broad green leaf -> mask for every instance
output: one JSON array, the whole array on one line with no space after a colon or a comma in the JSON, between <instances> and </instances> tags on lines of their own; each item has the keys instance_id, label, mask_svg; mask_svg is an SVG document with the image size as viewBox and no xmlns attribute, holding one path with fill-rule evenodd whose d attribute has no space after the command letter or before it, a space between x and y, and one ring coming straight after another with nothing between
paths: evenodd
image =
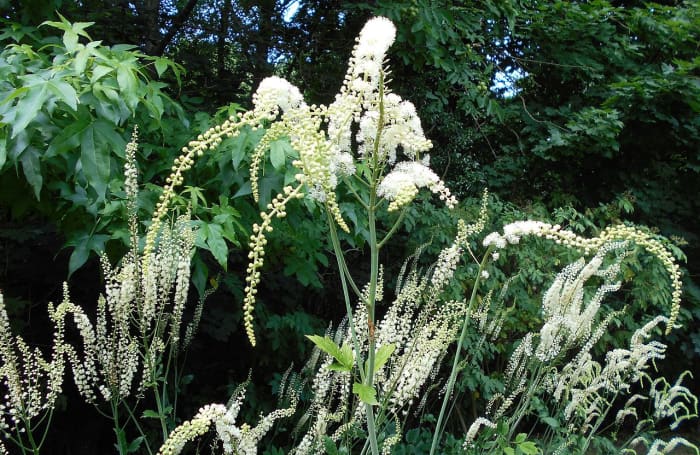
<instances>
[{"instance_id":1,"label":"broad green leaf","mask_svg":"<svg viewBox=\"0 0 700 455\"><path fill-rule=\"evenodd\" d=\"M73 246L74 248L69 259L69 270L68 277L70 277L74 272L85 264L89 257L90 251L94 251L98 253L104 252L105 244L110 238L110 236L101 234L93 234L85 233L72 240L67 243L67 246Z\"/></svg>"},{"instance_id":2,"label":"broad green leaf","mask_svg":"<svg viewBox=\"0 0 700 455\"><path fill-rule=\"evenodd\" d=\"M286 155L285 150L290 146L286 140L277 140L270 143L270 159L272 164L275 169L279 171L284 167L286 160Z\"/></svg>"},{"instance_id":3,"label":"broad green leaf","mask_svg":"<svg viewBox=\"0 0 700 455\"><path fill-rule=\"evenodd\" d=\"M219 264L227 271L228 255L228 247L223 237L221 225L216 224L209 224L208 227L206 243L210 252L211 252Z\"/></svg>"},{"instance_id":4,"label":"broad green leaf","mask_svg":"<svg viewBox=\"0 0 700 455\"><path fill-rule=\"evenodd\" d=\"M520 444L519 444L518 448L526 455L535 455L539 453L541 453L540 452L535 443L531 441L527 441Z\"/></svg>"},{"instance_id":5,"label":"broad green leaf","mask_svg":"<svg viewBox=\"0 0 700 455\"><path fill-rule=\"evenodd\" d=\"M162 75L167 69L169 65L169 60L164 58L156 58L154 62L154 65L156 69L156 71L159 77L163 76Z\"/></svg>"},{"instance_id":6,"label":"broad green leaf","mask_svg":"<svg viewBox=\"0 0 700 455\"><path fill-rule=\"evenodd\" d=\"M324 444L325 452L329 455L338 455L339 453L337 448L335 444L332 439L328 436L326 435L323 440L324 440Z\"/></svg>"},{"instance_id":7,"label":"broad green leaf","mask_svg":"<svg viewBox=\"0 0 700 455\"><path fill-rule=\"evenodd\" d=\"M42 84L38 84L30 87L26 95L20 99L16 107L16 115L12 124L12 138L16 137L19 132L25 129L30 122L34 119L48 97L48 92L46 83Z\"/></svg>"},{"instance_id":8,"label":"broad green leaf","mask_svg":"<svg viewBox=\"0 0 700 455\"><path fill-rule=\"evenodd\" d=\"M43 183L43 179L41 169L40 157L41 153L34 147L28 147L20 156L20 160L24 174L28 182L33 188L36 199L40 200L40 193Z\"/></svg>"},{"instance_id":9,"label":"broad green leaf","mask_svg":"<svg viewBox=\"0 0 700 455\"><path fill-rule=\"evenodd\" d=\"M372 387L368 385L359 383L353 383L353 393L357 395L362 402L371 405L378 405L379 403L376 398L376 390Z\"/></svg>"},{"instance_id":10,"label":"broad green leaf","mask_svg":"<svg viewBox=\"0 0 700 455\"><path fill-rule=\"evenodd\" d=\"M95 129L93 124L82 132L81 139L81 145L80 162L84 173L89 185L96 191L99 199L103 199L105 195L110 174L110 149L98 146L95 142Z\"/></svg>"},{"instance_id":11,"label":"broad green leaf","mask_svg":"<svg viewBox=\"0 0 700 455\"><path fill-rule=\"evenodd\" d=\"M93 70L92 74L89 81L93 84L106 75L115 70L113 68L108 66L102 65L97 65Z\"/></svg>"},{"instance_id":12,"label":"broad green leaf","mask_svg":"<svg viewBox=\"0 0 700 455\"><path fill-rule=\"evenodd\" d=\"M375 352L374 370L375 372L381 369L386 363L396 348L395 344L391 343L393 344L383 345Z\"/></svg>"},{"instance_id":13,"label":"broad green leaf","mask_svg":"<svg viewBox=\"0 0 700 455\"><path fill-rule=\"evenodd\" d=\"M117 67L117 79L119 86L120 94L128 106L133 111L138 103L138 95L137 91L138 81L134 73L134 66L123 63Z\"/></svg>"},{"instance_id":14,"label":"broad green leaf","mask_svg":"<svg viewBox=\"0 0 700 455\"><path fill-rule=\"evenodd\" d=\"M47 81L47 86L50 91L62 101L68 105L73 111L77 110L77 106L78 100L77 94L74 88L69 84L63 81L59 80L53 80L48 82Z\"/></svg>"}]
</instances>

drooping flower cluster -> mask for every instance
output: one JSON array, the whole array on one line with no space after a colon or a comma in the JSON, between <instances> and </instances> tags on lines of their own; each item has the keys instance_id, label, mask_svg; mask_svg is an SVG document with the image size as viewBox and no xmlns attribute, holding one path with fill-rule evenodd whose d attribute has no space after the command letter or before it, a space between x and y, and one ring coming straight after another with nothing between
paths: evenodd
<instances>
[{"instance_id":1,"label":"drooping flower cluster","mask_svg":"<svg viewBox=\"0 0 700 455\"><path fill-rule=\"evenodd\" d=\"M597 237L586 238L564 229L559 226L537 221L528 220L511 223L503 227L503 234L492 232L484 238L483 245L502 249L511 244L517 244L523 236L535 236L547 239L568 247L576 249L587 255L598 251L610 242L619 241L628 241L641 247L661 261L667 272L671 281L672 291L671 296L669 322L666 329L666 334L670 333L678 317L680 310L680 301L682 285L680 279L681 275L679 267L669 249L651 235L638 228L621 224L606 228Z\"/></svg>"},{"instance_id":2,"label":"drooping flower cluster","mask_svg":"<svg viewBox=\"0 0 700 455\"><path fill-rule=\"evenodd\" d=\"M378 195L390 201L388 211L395 211L411 203L418 193L421 188L428 188L433 192L438 194L448 207L453 208L457 202L455 198L451 195L449 190L434 172L423 163L415 161L406 161L397 164L391 172L384 177L379 186L377 191Z\"/></svg>"}]
</instances>

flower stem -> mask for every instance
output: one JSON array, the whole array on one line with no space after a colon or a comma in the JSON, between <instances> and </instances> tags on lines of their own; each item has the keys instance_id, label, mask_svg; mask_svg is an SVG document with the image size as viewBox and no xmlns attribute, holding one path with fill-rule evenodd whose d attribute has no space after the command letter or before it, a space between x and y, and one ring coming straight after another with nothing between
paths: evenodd
<instances>
[{"instance_id":1,"label":"flower stem","mask_svg":"<svg viewBox=\"0 0 700 455\"><path fill-rule=\"evenodd\" d=\"M468 307L464 317L460 337L457 343L456 350L451 371L440 411L436 425L430 452L430 455L435 455L443 430L446 410L455 385L461 353L462 345L466 336L469 319L471 314L478 290L481 278L481 273L485 267L493 247L489 247L484 255L477 272Z\"/></svg>"}]
</instances>

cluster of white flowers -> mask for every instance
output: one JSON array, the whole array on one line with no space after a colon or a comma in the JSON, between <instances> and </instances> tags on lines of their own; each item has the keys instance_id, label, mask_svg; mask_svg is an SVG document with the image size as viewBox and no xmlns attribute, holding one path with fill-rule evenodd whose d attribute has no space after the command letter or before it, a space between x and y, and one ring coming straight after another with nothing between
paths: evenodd
<instances>
[{"instance_id":1,"label":"cluster of white flowers","mask_svg":"<svg viewBox=\"0 0 700 455\"><path fill-rule=\"evenodd\" d=\"M397 210L409 204L416 196L421 188L428 188L433 192L440 195L440 199L443 200L448 207L453 208L457 202L455 198L451 195L449 190L434 172L427 166L421 162L415 161L405 161L399 163L383 178L378 187L377 194L390 202L388 210L393 211Z\"/></svg>"},{"instance_id":2,"label":"cluster of white flowers","mask_svg":"<svg viewBox=\"0 0 700 455\"><path fill-rule=\"evenodd\" d=\"M659 420L670 418L671 422L669 426L670 430L676 430L683 421L698 417L698 398L692 393L688 387L681 385L686 375L692 375L688 370L678 377L677 381L672 385L663 377L659 377L652 382L650 386L650 397L654 405L654 417Z\"/></svg>"},{"instance_id":3,"label":"cluster of white flowers","mask_svg":"<svg viewBox=\"0 0 700 455\"><path fill-rule=\"evenodd\" d=\"M241 424L236 423L240 411L245 397L244 389L242 386L234 395L227 406L220 404L210 404L201 408L194 418L183 423L173 430L158 452L159 455L177 455L182 452L186 443L208 432L212 424L215 429L218 441L220 442L225 455L256 455L258 451L258 445L263 436L269 431L276 420L290 416L295 412L297 404L296 396L292 395L290 407L276 410L267 415L262 416L257 426L253 427L245 423Z\"/></svg>"},{"instance_id":4,"label":"cluster of white flowers","mask_svg":"<svg viewBox=\"0 0 700 455\"><path fill-rule=\"evenodd\" d=\"M597 237L589 238L581 237L570 231L563 229L559 226L541 222L528 220L511 223L503 227L503 234L492 232L484 238L483 245L487 247L504 248L509 244L517 244L522 237L532 235L550 240L558 244L578 250L587 255L601 250L607 244L611 244L617 241L626 241L638 245L660 260L668 272L672 287L671 300L670 322L667 326L666 333L670 333L680 312L680 300L682 284L680 280L681 274L679 268L669 248L667 248L653 236L637 228L621 224L606 228Z\"/></svg>"},{"instance_id":5,"label":"cluster of white flowers","mask_svg":"<svg viewBox=\"0 0 700 455\"><path fill-rule=\"evenodd\" d=\"M263 79L253 96L253 102L257 115L262 118L268 115L273 119L277 117L278 109L287 112L296 109L305 104L303 97L298 88L284 79L274 76Z\"/></svg>"},{"instance_id":6,"label":"cluster of white flowers","mask_svg":"<svg viewBox=\"0 0 700 455\"><path fill-rule=\"evenodd\" d=\"M557 276L552 284L544 295L542 306L544 324L540 331L540 341L535 353L536 357L543 362L547 362L574 345L580 340L589 336L604 297L609 293L617 291L620 287L620 282L613 282L617 277L609 271L618 271L617 263L609 269L601 269L604 256L608 251L624 248L624 243L618 242L601 249L596 256L587 263L581 259L564 268ZM584 297L584 287L587 281L594 275L605 277L605 282L597 288L596 293L586 303Z\"/></svg>"},{"instance_id":7,"label":"cluster of white flowers","mask_svg":"<svg viewBox=\"0 0 700 455\"><path fill-rule=\"evenodd\" d=\"M433 284L430 271L425 275L417 273L417 253L411 269L407 271L408 262L404 264L397 282L396 296L389 306L383 318L376 323L375 335L376 349L391 345L393 351L390 360L375 372L374 386L378 393L377 399L387 403L389 413L396 416L406 413L410 407L424 401L421 393L434 382L437 370L448 348L455 338L466 311L464 302L451 301L437 304L435 287L442 287L444 283ZM321 354L324 358L313 379L313 402L305 418L310 420L309 426L301 441L293 451L297 455L314 453L323 443L324 436L330 434L332 440L339 440L348 432L361 428L366 420L366 407L360 403L355 403L354 408L350 409L347 391L351 389L353 376L348 372L329 369L334 360L329 355ZM362 353L367 353L369 344L365 299L360 296L353 315L356 336ZM341 325L336 332L336 345L353 344L352 334L349 329ZM352 416L349 422L341 424L343 415ZM399 436L384 443L390 446ZM390 447L384 446L386 452Z\"/></svg>"},{"instance_id":8,"label":"cluster of white flowers","mask_svg":"<svg viewBox=\"0 0 700 455\"><path fill-rule=\"evenodd\" d=\"M28 432L53 409L58 396L62 391L65 363L63 336L64 327L61 320L54 317L54 307L49 308L52 318L55 322L51 358L47 361L39 348L31 348L22 337L12 335L2 292L0 294L0 435L4 436L0 442L0 454L4 449L3 440L9 440L10 435L15 436Z\"/></svg>"},{"instance_id":9,"label":"cluster of white flowers","mask_svg":"<svg viewBox=\"0 0 700 455\"><path fill-rule=\"evenodd\" d=\"M497 425L493 422L488 419L483 417L479 417L473 422L467 432L463 445L463 449L466 450L472 445L475 438L480 428L484 426L490 428L495 429Z\"/></svg>"}]
</instances>

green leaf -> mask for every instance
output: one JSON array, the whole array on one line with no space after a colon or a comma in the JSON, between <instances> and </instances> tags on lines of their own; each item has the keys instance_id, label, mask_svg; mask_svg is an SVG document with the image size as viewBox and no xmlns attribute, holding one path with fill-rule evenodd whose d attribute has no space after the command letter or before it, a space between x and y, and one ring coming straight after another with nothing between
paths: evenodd
<instances>
[{"instance_id":1,"label":"green leaf","mask_svg":"<svg viewBox=\"0 0 700 455\"><path fill-rule=\"evenodd\" d=\"M7 141L5 140L1 140L0 143L0 168L1 170L6 160L7 154Z\"/></svg>"},{"instance_id":2,"label":"green leaf","mask_svg":"<svg viewBox=\"0 0 700 455\"><path fill-rule=\"evenodd\" d=\"M20 156L20 160L24 174L28 182L32 187L34 191L36 199L39 200L43 182L40 159L41 152L34 147L28 147Z\"/></svg>"},{"instance_id":3,"label":"green leaf","mask_svg":"<svg viewBox=\"0 0 700 455\"><path fill-rule=\"evenodd\" d=\"M145 410L142 415L142 418L149 418L160 419L161 416L160 415L157 411L148 409L149 410Z\"/></svg>"},{"instance_id":4,"label":"green leaf","mask_svg":"<svg viewBox=\"0 0 700 455\"><path fill-rule=\"evenodd\" d=\"M98 253L104 252L105 248L105 244L110 238L110 236L101 234L93 234L85 233L70 241L66 245L75 247L69 259L69 269L68 278L78 269L83 266L89 257L90 251L94 251Z\"/></svg>"},{"instance_id":5,"label":"green leaf","mask_svg":"<svg viewBox=\"0 0 700 455\"><path fill-rule=\"evenodd\" d=\"M324 439L324 446L325 450L328 455L338 455L339 453L337 448L335 444L331 438L329 436L325 435L323 441Z\"/></svg>"},{"instance_id":6,"label":"green leaf","mask_svg":"<svg viewBox=\"0 0 700 455\"><path fill-rule=\"evenodd\" d=\"M69 84L60 80L56 80L47 82L47 86L50 91L57 97L62 101L68 105L73 111L77 110L77 106L78 100L77 94L74 88Z\"/></svg>"},{"instance_id":7,"label":"green leaf","mask_svg":"<svg viewBox=\"0 0 700 455\"><path fill-rule=\"evenodd\" d=\"M92 74L90 78L90 82L93 84L106 75L115 70L114 69L114 68L107 66L101 65L97 65L93 70Z\"/></svg>"},{"instance_id":8,"label":"green leaf","mask_svg":"<svg viewBox=\"0 0 700 455\"><path fill-rule=\"evenodd\" d=\"M382 368L386 363L396 348L395 344L391 343L393 344L383 345L375 352L374 370L375 372Z\"/></svg>"},{"instance_id":9,"label":"green leaf","mask_svg":"<svg viewBox=\"0 0 700 455\"><path fill-rule=\"evenodd\" d=\"M276 170L280 171L284 166L286 161L286 157L285 150L290 147L288 142L285 140L279 140L271 142L270 147L270 159L273 166Z\"/></svg>"},{"instance_id":10,"label":"green leaf","mask_svg":"<svg viewBox=\"0 0 700 455\"><path fill-rule=\"evenodd\" d=\"M80 162L86 178L90 186L95 189L100 200L104 198L109 181L110 173L110 152L108 148L98 146L95 142L95 125L92 125L83 131L81 138L81 145Z\"/></svg>"},{"instance_id":11,"label":"green leaf","mask_svg":"<svg viewBox=\"0 0 700 455\"><path fill-rule=\"evenodd\" d=\"M227 270L228 258L228 247L223 237L223 231L221 226L217 224L208 224L206 244L209 250L224 270Z\"/></svg>"},{"instance_id":12,"label":"green leaf","mask_svg":"<svg viewBox=\"0 0 700 455\"><path fill-rule=\"evenodd\" d=\"M140 436L130 442L127 448L127 453L133 453L138 452L138 450L145 439L145 436Z\"/></svg>"},{"instance_id":13,"label":"green leaf","mask_svg":"<svg viewBox=\"0 0 700 455\"><path fill-rule=\"evenodd\" d=\"M376 398L376 390L371 386L365 384L357 383L353 383L353 393L357 395L362 402L371 405L377 405L379 404Z\"/></svg>"},{"instance_id":14,"label":"green leaf","mask_svg":"<svg viewBox=\"0 0 700 455\"><path fill-rule=\"evenodd\" d=\"M154 64L158 75L160 78L165 71L166 71L169 66L169 60L164 58L156 58L154 62Z\"/></svg>"},{"instance_id":15,"label":"green leaf","mask_svg":"<svg viewBox=\"0 0 700 455\"><path fill-rule=\"evenodd\" d=\"M530 441L526 441L521 444L519 444L518 448L526 455L535 455L539 453L539 450L534 442Z\"/></svg>"},{"instance_id":16,"label":"green leaf","mask_svg":"<svg viewBox=\"0 0 700 455\"><path fill-rule=\"evenodd\" d=\"M12 138L16 137L19 132L25 129L30 122L34 119L48 97L47 83L32 85L25 96L21 98L16 107L16 115L12 125Z\"/></svg>"},{"instance_id":17,"label":"green leaf","mask_svg":"<svg viewBox=\"0 0 700 455\"><path fill-rule=\"evenodd\" d=\"M311 340L317 347L334 358L338 362L331 365L329 369L337 371L351 371L353 366L353 360L352 349L347 344L340 347L328 336L323 337L312 335L307 335L307 338Z\"/></svg>"}]
</instances>

